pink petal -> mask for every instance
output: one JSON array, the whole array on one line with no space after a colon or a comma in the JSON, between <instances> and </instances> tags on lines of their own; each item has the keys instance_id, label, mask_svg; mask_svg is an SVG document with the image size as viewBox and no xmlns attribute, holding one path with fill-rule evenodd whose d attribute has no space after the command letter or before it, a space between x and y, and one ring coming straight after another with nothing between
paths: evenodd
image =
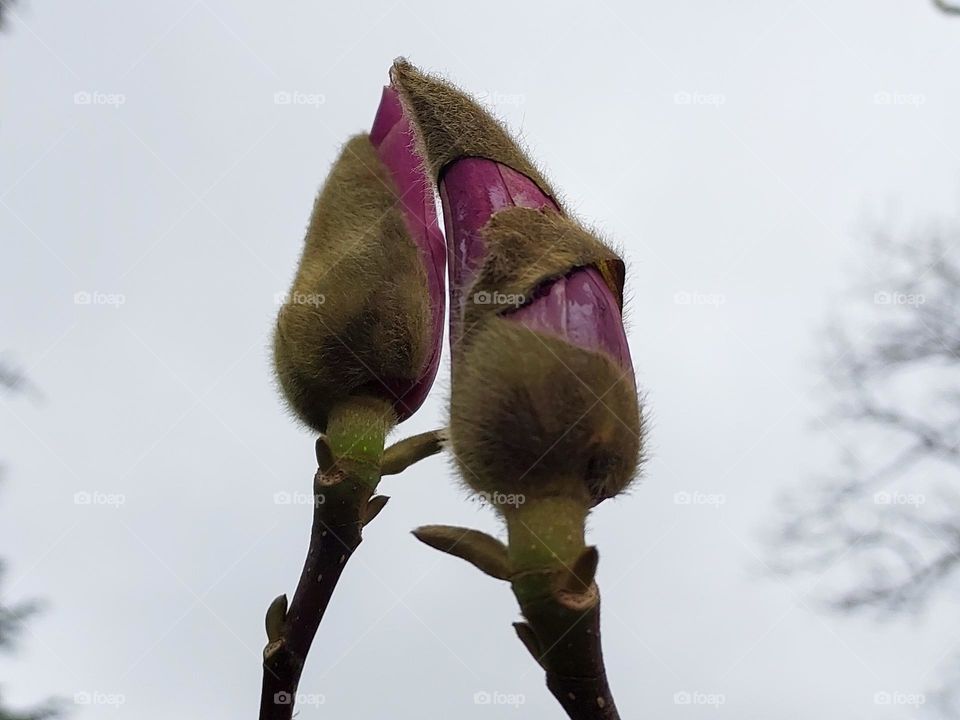
<instances>
[{"instance_id":1,"label":"pink petal","mask_svg":"<svg viewBox=\"0 0 960 720\"><path fill-rule=\"evenodd\" d=\"M480 235L480 231L494 213L508 207L550 208L557 210L556 205L529 178L497 162L483 158L470 157L458 160L447 169L440 183L440 191L446 230L450 275L451 343L455 343L460 320L463 313L463 293L470 285L486 254L485 244Z\"/></svg>"},{"instance_id":2,"label":"pink petal","mask_svg":"<svg viewBox=\"0 0 960 720\"><path fill-rule=\"evenodd\" d=\"M506 315L510 319L521 324L531 330L560 337L574 345L588 350L607 353L623 368L632 370L630 353L619 307L614 295L598 270L592 267L578 269L564 277L555 280L546 287L529 303Z\"/></svg>"},{"instance_id":3,"label":"pink petal","mask_svg":"<svg viewBox=\"0 0 960 720\"><path fill-rule=\"evenodd\" d=\"M445 241L439 227L432 188L424 171L422 160L414 150L414 136L408 119L404 114L397 92L389 86L384 88L380 105L371 130L370 139L384 165L389 170L399 195L407 227L418 248L426 272L431 310L431 352L419 378L413 385L400 385L390 388L400 397L395 404L400 420L406 419L422 405L434 381L438 368L442 343L443 319L445 307L444 278L446 256ZM389 378L383 380L392 385Z\"/></svg>"}]
</instances>

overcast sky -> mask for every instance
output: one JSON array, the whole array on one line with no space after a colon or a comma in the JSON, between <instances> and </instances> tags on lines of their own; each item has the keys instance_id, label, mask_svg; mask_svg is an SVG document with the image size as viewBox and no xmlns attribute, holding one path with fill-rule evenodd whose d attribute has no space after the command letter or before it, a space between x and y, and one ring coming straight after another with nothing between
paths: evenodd
<instances>
[{"instance_id":1,"label":"overcast sky","mask_svg":"<svg viewBox=\"0 0 960 720\"><path fill-rule=\"evenodd\" d=\"M613 690L625 718L896 718L917 716L912 706L876 704L877 693L921 693L935 686L958 639L954 608L935 605L925 619L893 625L824 615L816 604L816 579L783 582L764 577L762 529L775 517L775 496L834 466L832 438L817 432L819 331L839 290L867 263L858 234L867 218L893 215L908 225L954 214L958 187L960 21L937 13L928 0L666 2L284 3L220 0L60 2L20 0L0 41L0 238L0 349L21 365L44 394L0 400L0 453L6 477L0 498L0 554L11 563L4 596L48 600L17 655L0 663L4 693L17 704L59 694L77 718L254 717L258 705L264 610L276 594L293 591L306 547L310 508L274 502L276 493L308 493L315 466L312 437L289 419L272 385L268 346L276 299L292 277L312 199L345 137L370 126L391 59L401 54L483 96L525 141L578 214L622 247L628 260L629 327L634 363L652 415L651 460L642 486L594 512L590 537L599 547L605 648ZM381 485L392 498L346 570L313 649L301 686L318 704L301 704L302 718L557 718L560 712L512 628L518 610L508 586L417 543L406 531L423 523L461 524L499 532L492 511L465 501L444 458L436 457ZM444 424L447 360L433 395L398 436ZM520 708L475 703L477 692L515 696Z\"/></svg>"}]
</instances>

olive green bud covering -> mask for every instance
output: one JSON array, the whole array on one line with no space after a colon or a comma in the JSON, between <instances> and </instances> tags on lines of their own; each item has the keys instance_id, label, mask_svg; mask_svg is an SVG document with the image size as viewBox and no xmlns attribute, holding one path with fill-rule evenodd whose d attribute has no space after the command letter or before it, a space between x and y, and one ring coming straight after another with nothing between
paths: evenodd
<instances>
[{"instance_id":1,"label":"olive green bud covering","mask_svg":"<svg viewBox=\"0 0 960 720\"><path fill-rule=\"evenodd\" d=\"M404 222L391 181L366 133L349 139L314 204L302 255L290 294L278 315L274 339L274 357L277 380L290 407L304 423L320 432L325 431L331 407L350 397L369 396L392 402L420 377L432 348L430 334L431 314L425 272L418 251Z\"/></svg>"},{"instance_id":2,"label":"olive green bud covering","mask_svg":"<svg viewBox=\"0 0 960 720\"><path fill-rule=\"evenodd\" d=\"M531 498L561 495L582 500L588 506L621 492L634 476L640 459L642 425L632 371L619 367L605 355L578 348L561 339L533 332L502 317L491 317L471 333L471 340L460 356L451 399L450 433L457 464L466 483L478 492L516 494Z\"/></svg>"},{"instance_id":3,"label":"olive green bud covering","mask_svg":"<svg viewBox=\"0 0 960 720\"><path fill-rule=\"evenodd\" d=\"M394 62L390 72L392 82L399 92L401 101L417 130L420 156L425 159L432 178L438 180L448 164L464 157L479 157L491 159L508 166L532 179L542 191L556 201L556 195L545 178L499 121L484 110L475 100L451 83L423 73L402 57Z\"/></svg>"},{"instance_id":4,"label":"olive green bud covering","mask_svg":"<svg viewBox=\"0 0 960 720\"><path fill-rule=\"evenodd\" d=\"M555 212L516 207L493 214L483 232L489 252L465 300L463 337L455 350L450 426L451 441L463 480L478 492L515 494L530 498L559 495L580 499L589 506L620 493L634 477L642 456L643 425L632 368L619 366L609 354L592 351L509 320L512 309L531 300L542 285L579 267L597 266L619 303L622 297L623 264L619 257L595 236L574 221Z\"/></svg>"}]
</instances>

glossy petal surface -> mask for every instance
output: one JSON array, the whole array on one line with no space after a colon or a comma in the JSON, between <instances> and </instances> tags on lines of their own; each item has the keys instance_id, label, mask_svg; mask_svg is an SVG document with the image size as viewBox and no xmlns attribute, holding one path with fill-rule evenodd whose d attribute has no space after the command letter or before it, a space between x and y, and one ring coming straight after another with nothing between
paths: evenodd
<instances>
[{"instance_id":1,"label":"glossy petal surface","mask_svg":"<svg viewBox=\"0 0 960 720\"><path fill-rule=\"evenodd\" d=\"M559 212L557 206L532 180L504 165L484 158L464 158L451 165L443 176L440 188L446 231L448 259L450 270L451 342L456 342L463 310L463 294L472 282L485 257L486 248L480 232L491 216L502 209L512 207L547 208ZM621 367L633 369L618 302L596 268L580 268L540 289L533 301L506 316L533 330L560 336L572 344L590 350L608 353Z\"/></svg>"},{"instance_id":2,"label":"glossy petal surface","mask_svg":"<svg viewBox=\"0 0 960 720\"><path fill-rule=\"evenodd\" d=\"M389 170L400 199L407 227L420 252L426 274L430 297L431 317L430 337L431 351L420 379L412 386L393 388L397 396L396 409L401 420L407 418L420 407L429 392L437 372L441 352L445 303L444 280L446 251L443 235L439 227L432 188L423 170L422 161L414 149L414 136L409 121L405 116L397 94L391 87L384 87L381 102L370 133L370 139L385 167Z\"/></svg>"},{"instance_id":3,"label":"glossy petal surface","mask_svg":"<svg viewBox=\"0 0 960 720\"><path fill-rule=\"evenodd\" d=\"M574 345L593 351L607 353L622 367L632 369L630 354L618 304L609 287L595 268L581 268L562 278L557 279L541 290L530 303L506 316L532 330L561 337Z\"/></svg>"},{"instance_id":4,"label":"glossy petal surface","mask_svg":"<svg viewBox=\"0 0 960 720\"><path fill-rule=\"evenodd\" d=\"M444 174L440 186L447 241L447 249L450 272L451 342L455 341L463 311L462 298L464 290L469 287L486 254L485 243L480 235L480 230L494 213L508 207L550 208L557 211L556 205L528 178L497 162L482 158L464 158L451 165Z\"/></svg>"}]
</instances>

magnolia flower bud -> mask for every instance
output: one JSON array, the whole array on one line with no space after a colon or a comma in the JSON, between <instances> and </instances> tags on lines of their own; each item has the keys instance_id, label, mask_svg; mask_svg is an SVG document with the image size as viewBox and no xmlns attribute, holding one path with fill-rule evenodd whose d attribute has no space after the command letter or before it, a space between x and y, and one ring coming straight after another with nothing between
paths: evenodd
<instances>
[{"instance_id":1,"label":"magnolia flower bud","mask_svg":"<svg viewBox=\"0 0 960 720\"><path fill-rule=\"evenodd\" d=\"M465 482L480 492L521 494L527 498L562 496L588 507L623 490L635 475L642 452L643 425L622 317L623 261L592 233L564 214L553 190L500 124L471 99L451 85L422 74L403 60L393 65L392 78L412 122L426 163L437 179L444 212L450 273L452 373L450 440Z\"/></svg>"},{"instance_id":2,"label":"magnolia flower bud","mask_svg":"<svg viewBox=\"0 0 960 720\"><path fill-rule=\"evenodd\" d=\"M301 258L289 297L279 313L274 339L274 361L279 384L290 406L304 423L323 433L332 407L351 397L374 397L391 403L400 422L422 405L436 374L442 340L444 247L434 208L432 189L414 152L410 127L393 90L386 88L371 134L356 135L345 145L314 205Z\"/></svg>"}]
</instances>

